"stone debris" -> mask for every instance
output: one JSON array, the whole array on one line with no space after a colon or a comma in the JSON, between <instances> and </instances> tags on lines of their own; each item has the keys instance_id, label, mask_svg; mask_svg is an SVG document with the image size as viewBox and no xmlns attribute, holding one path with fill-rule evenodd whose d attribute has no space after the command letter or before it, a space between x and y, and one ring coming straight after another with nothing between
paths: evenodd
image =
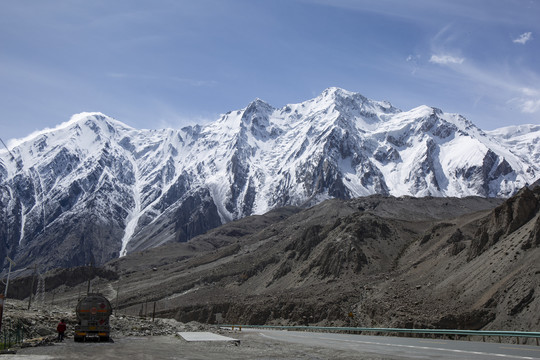
<instances>
[{"instance_id":1,"label":"stone debris","mask_svg":"<svg viewBox=\"0 0 540 360\"><path fill-rule=\"evenodd\" d=\"M42 309L31 308L29 311L25 302L8 298L4 310L2 331L15 331L19 328L22 328L24 340L22 347L30 347L52 345L57 341L56 327L60 319L64 319L68 327L66 334L67 341L72 340L74 327L77 323L74 309L69 309L56 306L52 306ZM157 318L153 319L119 314L110 316L111 329L111 338L131 336L175 336L178 332L209 331L212 327L196 322L182 323L172 319L165 319Z\"/></svg>"}]
</instances>

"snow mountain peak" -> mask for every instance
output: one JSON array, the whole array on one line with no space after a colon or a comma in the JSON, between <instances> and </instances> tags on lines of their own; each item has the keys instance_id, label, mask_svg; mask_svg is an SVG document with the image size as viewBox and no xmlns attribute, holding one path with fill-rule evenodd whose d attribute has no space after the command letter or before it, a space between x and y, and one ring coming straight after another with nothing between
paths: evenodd
<instances>
[{"instance_id":1,"label":"snow mountain peak","mask_svg":"<svg viewBox=\"0 0 540 360\"><path fill-rule=\"evenodd\" d=\"M312 100L276 108L257 98L243 109L229 112L211 124L185 127L179 130L137 130L101 113L80 113L54 129L48 129L16 143L10 149L22 167L17 166L7 152L0 152L0 238L5 253L24 266L38 258L45 264L79 265L91 262L98 264L127 253L173 241L185 241L223 223L252 214L261 214L276 207L288 205L309 206L330 198L350 198L378 193L397 196L465 196L506 197L539 178L540 150L538 125L484 132L459 115L445 113L440 109L424 106L407 111L399 110L387 102L370 100L362 95L337 88L329 88Z\"/></svg>"},{"instance_id":2,"label":"snow mountain peak","mask_svg":"<svg viewBox=\"0 0 540 360\"><path fill-rule=\"evenodd\" d=\"M251 112L255 111L259 109L266 110L273 110L274 108L269 104L263 100L259 98L257 98L251 102L246 108L245 111L249 111Z\"/></svg>"}]
</instances>

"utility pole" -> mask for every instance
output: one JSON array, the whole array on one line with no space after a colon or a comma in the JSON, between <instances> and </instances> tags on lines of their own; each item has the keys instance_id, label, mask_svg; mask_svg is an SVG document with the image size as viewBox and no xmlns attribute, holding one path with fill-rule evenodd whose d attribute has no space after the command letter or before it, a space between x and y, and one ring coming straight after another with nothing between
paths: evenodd
<instances>
[{"instance_id":1,"label":"utility pole","mask_svg":"<svg viewBox=\"0 0 540 360\"><path fill-rule=\"evenodd\" d=\"M28 310L30 310L31 306L31 302L34 289L35 278L37 273L37 264L34 265L34 270L33 274L32 279L30 290L29 300L28 305Z\"/></svg>"},{"instance_id":2,"label":"utility pole","mask_svg":"<svg viewBox=\"0 0 540 360\"><path fill-rule=\"evenodd\" d=\"M9 279L11 271L12 265L16 265L15 263L10 257L6 256L7 260L10 262L5 288L4 294L0 294L0 331L2 326L3 310L5 302L5 299L7 296L8 287L9 283Z\"/></svg>"},{"instance_id":3,"label":"utility pole","mask_svg":"<svg viewBox=\"0 0 540 360\"><path fill-rule=\"evenodd\" d=\"M37 306L43 307L45 303L44 301L45 295L45 279L43 275L42 274L38 274L38 282L36 296L35 301Z\"/></svg>"},{"instance_id":4,"label":"utility pole","mask_svg":"<svg viewBox=\"0 0 540 360\"><path fill-rule=\"evenodd\" d=\"M120 288L121 284L119 279L118 284L118 285L116 293L116 301L115 311L114 313L116 317L117 313L119 305L119 296Z\"/></svg>"}]
</instances>

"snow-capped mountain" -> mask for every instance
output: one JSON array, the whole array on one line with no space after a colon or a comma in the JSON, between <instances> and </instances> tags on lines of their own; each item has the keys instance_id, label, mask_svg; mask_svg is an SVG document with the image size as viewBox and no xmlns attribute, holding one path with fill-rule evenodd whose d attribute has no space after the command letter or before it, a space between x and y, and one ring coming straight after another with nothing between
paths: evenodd
<instances>
[{"instance_id":1,"label":"snow-capped mountain","mask_svg":"<svg viewBox=\"0 0 540 360\"><path fill-rule=\"evenodd\" d=\"M487 134L495 138L505 146L514 152L521 155L523 158L533 164L540 164L540 125L525 124L527 125L521 125L505 127L490 131L486 131Z\"/></svg>"},{"instance_id":2,"label":"snow-capped mountain","mask_svg":"<svg viewBox=\"0 0 540 360\"><path fill-rule=\"evenodd\" d=\"M484 132L460 115L443 113L440 109L423 106L404 112L385 102L369 100L361 95L336 88L329 88L316 98L302 103L275 108L258 98L242 110L228 112L209 125L188 127L178 130L137 130L100 113L84 113L53 129L46 130L16 142L8 151L0 150L0 238L5 255L11 255L22 266L38 261L44 264L60 266L101 263L129 252L159 245L169 241L185 241L223 223L249 215L262 213L282 205L312 205L328 198L350 198L377 193L398 196L467 196L508 197L525 185L538 179L540 173L539 126L528 125Z\"/></svg>"}]
</instances>

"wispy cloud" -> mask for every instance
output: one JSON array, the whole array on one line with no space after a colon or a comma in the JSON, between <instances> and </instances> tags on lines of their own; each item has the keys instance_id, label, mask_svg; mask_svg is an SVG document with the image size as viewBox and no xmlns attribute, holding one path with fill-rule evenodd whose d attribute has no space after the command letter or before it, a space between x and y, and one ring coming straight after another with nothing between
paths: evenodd
<instances>
[{"instance_id":1,"label":"wispy cloud","mask_svg":"<svg viewBox=\"0 0 540 360\"><path fill-rule=\"evenodd\" d=\"M459 65L466 61L464 57L457 55L461 53L461 32L453 23L449 23L441 29L431 38L430 45L432 54L428 62L441 65Z\"/></svg>"},{"instance_id":2,"label":"wispy cloud","mask_svg":"<svg viewBox=\"0 0 540 360\"><path fill-rule=\"evenodd\" d=\"M211 80L205 80L185 78L174 76L160 76L140 74L118 73L107 73L107 77L111 78L122 79L148 80L167 81L171 81L186 84L194 87L213 86L217 85L217 81Z\"/></svg>"},{"instance_id":3,"label":"wispy cloud","mask_svg":"<svg viewBox=\"0 0 540 360\"><path fill-rule=\"evenodd\" d=\"M523 114L536 114L540 113L540 89L534 85L538 83L538 78L536 74L520 71L518 69L504 66L500 67L488 67L470 62L461 65L452 67L456 74L460 75L462 79L467 79L467 81L477 87L477 91L481 91L485 95L490 97L495 101L499 101L515 107Z\"/></svg>"},{"instance_id":4,"label":"wispy cloud","mask_svg":"<svg viewBox=\"0 0 540 360\"><path fill-rule=\"evenodd\" d=\"M381 0L377 1L363 0L299 0L308 3L315 3L331 7L336 7L354 11L373 13L385 16L389 16L411 21L416 24L421 23L428 23L434 25L439 23L441 15L450 19L464 19L485 22L508 23L514 23L519 7L511 7L505 6L495 7L491 6L490 11L486 11L484 2L473 2L466 0L443 1L421 0L401 1L403 0Z\"/></svg>"},{"instance_id":5,"label":"wispy cloud","mask_svg":"<svg viewBox=\"0 0 540 360\"><path fill-rule=\"evenodd\" d=\"M430 54L429 63L440 65L449 68L453 71L442 73L435 67L428 73L426 68L422 71L448 84L452 83L458 88L463 88L463 84L471 84L465 91L470 91L471 95L480 96L485 103L491 103L501 109L507 109L508 111L517 110L523 114L535 115L540 113L540 88L536 85L538 80L538 74L527 70L527 68L511 62L502 62L498 58L492 63L476 56L470 49L468 35L453 23L450 23L437 32L430 41ZM532 32L525 32L512 41L519 44L524 44L532 39ZM467 50L466 56L461 54Z\"/></svg>"},{"instance_id":6,"label":"wispy cloud","mask_svg":"<svg viewBox=\"0 0 540 360\"><path fill-rule=\"evenodd\" d=\"M521 95L510 100L509 103L514 104L519 108L522 113L526 113L531 114L535 113L540 112L540 91L535 89L527 88L521 88Z\"/></svg>"},{"instance_id":7,"label":"wispy cloud","mask_svg":"<svg viewBox=\"0 0 540 360\"><path fill-rule=\"evenodd\" d=\"M526 113L537 113L540 109L540 99L536 98L538 99L520 99L520 106L521 112Z\"/></svg>"},{"instance_id":8,"label":"wispy cloud","mask_svg":"<svg viewBox=\"0 0 540 360\"><path fill-rule=\"evenodd\" d=\"M515 43L524 44L528 42L528 41L532 39L532 32L526 32L522 34L517 38L512 41Z\"/></svg>"},{"instance_id":9,"label":"wispy cloud","mask_svg":"<svg viewBox=\"0 0 540 360\"><path fill-rule=\"evenodd\" d=\"M148 75L135 74L121 73L108 73L107 76L111 78L122 79L129 79L150 80L157 80L158 78L159 77Z\"/></svg>"},{"instance_id":10,"label":"wispy cloud","mask_svg":"<svg viewBox=\"0 0 540 360\"><path fill-rule=\"evenodd\" d=\"M412 75L415 75L417 71L419 66L418 64L421 57L420 55L414 55L410 54L406 59L406 62L412 64L412 68L413 68L411 72Z\"/></svg>"},{"instance_id":11,"label":"wispy cloud","mask_svg":"<svg viewBox=\"0 0 540 360\"><path fill-rule=\"evenodd\" d=\"M463 63L465 59L463 58L445 54L446 55L439 55L433 54L430 59L429 62L439 64L445 65L452 64L461 64Z\"/></svg>"},{"instance_id":12,"label":"wispy cloud","mask_svg":"<svg viewBox=\"0 0 540 360\"><path fill-rule=\"evenodd\" d=\"M197 87L210 86L214 86L218 84L218 82L214 80L201 80L184 78L174 77L169 78L173 81L179 82L181 83L185 83L192 86Z\"/></svg>"}]
</instances>

